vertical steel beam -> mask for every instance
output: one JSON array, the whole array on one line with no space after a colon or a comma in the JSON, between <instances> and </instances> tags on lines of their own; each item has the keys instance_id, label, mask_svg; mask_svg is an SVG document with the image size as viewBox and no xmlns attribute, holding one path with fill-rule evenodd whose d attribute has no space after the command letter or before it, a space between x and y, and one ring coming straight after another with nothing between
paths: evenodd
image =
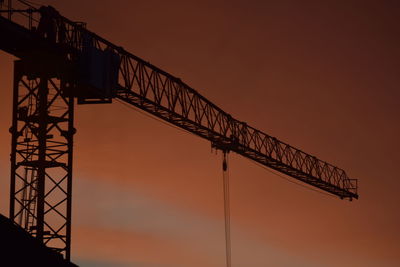
<instances>
[{"instance_id":1,"label":"vertical steel beam","mask_svg":"<svg viewBox=\"0 0 400 267\"><path fill-rule=\"evenodd\" d=\"M36 206L37 212L36 236L39 240L43 240L44 236L44 232L45 198L45 182L46 174L47 142L46 137L47 133L48 115L48 106L47 102L48 96L48 79L44 73L40 73L38 79L39 79L38 96L37 106L34 108L37 110L38 130L37 136L38 142L38 159L36 167L37 169L37 208Z\"/></svg>"},{"instance_id":2,"label":"vertical steel beam","mask_svg":"<svg viewBox=\"0 0 400 267\"><path fill-rule=\"evenodd\" d=\"M72 211L72 185L73 163L73 137L76 131L74 127L74 97L70 96L68 99L68 108L69 112L68 125L68 132L64 133L66 138L68 142L68 162L67 169L68 167L67 188L67 215L66 213L68 219L66 223L66 243L68 244L68 248L65 255L67 260L70 261L71 253L70 245L71 243L71 233ZM65 90L65 83L62 83L62 90L66 91Z\"/></svg>"},{"instance_id":3,"label":"vertical steel beam","mask_svg":"<svg viewBox=\"0 0 400 267\"><path fill-rule=\"evenodd\" d=\"M17 120L18 98L18 90L19 82L21 78L19 69L17 68L17 64L15 64L14 67L13 91L12 114L12 125L10 129L10 132L12 136L11 147L11 151L10 158L11 162L10 197L10 201L9 203L10 207L9 214L9 218L14 221L15 217L15 188L16 166L17 168L16 161L16 154L18 134L18 127L17 129L18 124Z\"/></svg>"}]
</instances>

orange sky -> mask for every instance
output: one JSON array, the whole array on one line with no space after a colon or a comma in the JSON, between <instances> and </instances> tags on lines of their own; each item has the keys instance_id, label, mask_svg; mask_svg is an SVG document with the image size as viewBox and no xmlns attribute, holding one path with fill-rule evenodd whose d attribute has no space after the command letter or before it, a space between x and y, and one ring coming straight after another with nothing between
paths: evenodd
<instances>
[{"instance_id":1,"label":"orange sky","mask_svg":"<svg viewBox=\"0 0 400 267\"><path fill-rule=\"evenodd\" d=\"M400 266L399 176L397 166L400 159L399 93L400 75L400 4L395 1L228 1L163 1L157 0L135 1L76 1L41 0L54 6L65 16L73 20L87 22L89 29L178 77L237 118L267 133L346 170L349 176L359 179L360 200L348 202L314 192L284 180L238 155L230 154L233 266ZM76 110L73 215L72 260L82 266L136 266L140 267L169 266L224 266L224 245L221 160L220 155L211 154L208 142L147 117L116 102L112 105L78 106ZM12 57L0 52L0 212L8 215L8 199L11 107Z\"/></svg>"}]
</instances>

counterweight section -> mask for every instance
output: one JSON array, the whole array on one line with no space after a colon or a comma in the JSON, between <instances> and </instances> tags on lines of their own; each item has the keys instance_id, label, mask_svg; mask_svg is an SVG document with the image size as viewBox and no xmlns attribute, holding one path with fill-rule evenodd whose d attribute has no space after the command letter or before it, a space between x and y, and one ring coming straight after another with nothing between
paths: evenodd
<instances>
[{"instance_id":1,"label":"counterweight section","mask_svg":"<svg viewBox=\"0 0 400 267\"><path fill-rule=\"evenodd\" d=\"M87 38L90 40L85 40L82 52L80 55L79 64L79 70L76 94L79 104L88 104L93 103L97 104L102 103L111 103L116 94L116 89L118 85L118 77L120 61L119 56L111 49L102 49L95 47L90 38Z\"/></svg>"},{"instance_id":2,"label":"counterweight section","mask_svg":"<svg viewBox=\"0 0 400 267\"><path fill-rule=\"evenodd\" d=\"M73 117L74 99L67 96L64 92L64 81L60 80L61 76L53 64L48 64L41 62L16 61L14 73L13 120L10 130L12 137L11 172L10 218L33 236L50 248L62 254L68 261L70 257L71 207L72 183L72 158L73 136L75 131L73 127Z\"/></svg>"}]
</instances>

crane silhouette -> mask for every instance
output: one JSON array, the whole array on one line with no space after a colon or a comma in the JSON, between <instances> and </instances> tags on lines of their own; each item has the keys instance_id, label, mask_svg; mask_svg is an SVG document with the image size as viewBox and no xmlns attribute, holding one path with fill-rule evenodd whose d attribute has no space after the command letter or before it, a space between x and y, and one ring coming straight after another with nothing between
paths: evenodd
<instances>
[{"instance_id":1,"label":"crane silhouette","mask_svg":"<svg viewBox=\"0 0 400 267\"><path fill-rule=\"evenodd\" d=\"M116 99L207 140L224 155L223 170L227 169L226 154L233 152L299 181L343 199L358 199L357 180L349 178L345 171L279 140L233 117L178 78L88 30L85 23L74 22L62 16L51 6L35 7L26 1L8 1L3 6L0 18L0 31L3 37L0 42L0 49L18 58L14 64L13 107L11 133L12 137L10 203L10 218L33 236L69 260L71 252L71 222L73 167L74 110L75 104L100 104L111 103ZM228 179L224 176L224 184L227 248L227 265L229 265L229 192Z\"/></svg>"}]
</instances>

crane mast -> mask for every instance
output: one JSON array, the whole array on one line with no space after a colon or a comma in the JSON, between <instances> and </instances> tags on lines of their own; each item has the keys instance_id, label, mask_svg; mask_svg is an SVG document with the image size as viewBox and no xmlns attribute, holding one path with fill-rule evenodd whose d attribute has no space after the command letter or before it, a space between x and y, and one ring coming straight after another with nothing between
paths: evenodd
<instances>
[{"instance_id":1,"label":"crane mast","mask_svg":"<svg viewBox=\"0 0 400 267\"><path fill-rule=\"evenodd\" d=\"M14 77L13 117L11 130L12 138L10 205L10 218L47 245L70 259L73 142L74 128L74 98L78 99L78 104L93 104L110 103L116 98L211 142L212 146L225 152L231 151L300 181L344 199L358 199L356 179L349 178L345 171L298 149L236 119L203 96L180 79L166 72L86 29L85 24L74 22L62 16L52 7L33 8L24 4L21 8L7 7L0 17L0 33L8 38L1 38L0 49L19 58L15 63ZM17 14L25 16L16 19ZM46 23L52 26L46 28Z\"/></svg>"}]
</instances>

